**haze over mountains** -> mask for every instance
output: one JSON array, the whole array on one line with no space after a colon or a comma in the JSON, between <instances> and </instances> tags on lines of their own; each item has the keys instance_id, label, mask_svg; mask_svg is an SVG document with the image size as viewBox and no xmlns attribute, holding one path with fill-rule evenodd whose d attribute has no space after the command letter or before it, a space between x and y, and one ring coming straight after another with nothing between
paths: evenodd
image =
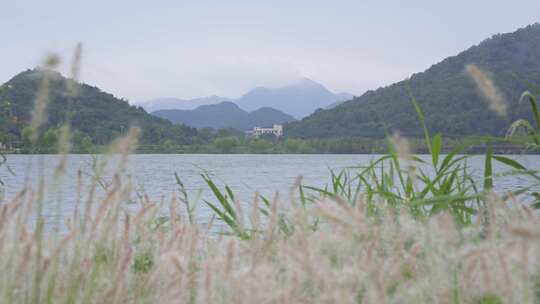
<instances>
[{"instance_id":1,"label":"haze over mountains","mask_svg":"<svg viewBox=\"0 0 540 304\"><path fill-rule=\"evenodd\" d=\"M422 130L410 99L411 95L417 99L425 115L427 125L431 131L457 137L472 135L504 135L509 125L514 121L521 118L533 120L529 105L519 102L521 94L527 90L538 96L540 92L540 24L535 24L512 33L496 35L465 51L432 66L424 72L416 74L405 80L364 94L330 109L322 109L299 121L285 123L285 137L322 139L327 138L384 138L386 129L390 132L397 131L406 136L416 137L421 136ZM49 89L50 101L47 107L47 120L42 129L57 129L70 118L74 138L90 137L94 144L105 144L123 133L132 123L140 126L142 130L140 143L149 145L169 143L189 145L200 141L198 130L181 124L190 124L199 127L233 127L246 130L256 125L267 125L294 120L283 108L292 113L307 113L306 108L314 109L329 107L341 95L333 94L317 83L307 80L277 89L256 88L233 102L221 102L187 111L161 111L155 114L180 123L174 124L147 112L93 86L81 84L78 96L71 100L65 94L67 79L55 72L34 69L20 73L0 87L0 120L9 134L16 141L24 141L24 129L28 127L37 93L44 77L50 77ZM491 111L486 100L464 69L468 64L474 64L486 72L507 104L507 113L503 116ZM213 96L199 102L213 102L220 97ZM271 103L275 108L259 107L264 103ZM308 105L299 109L297 104ZM256 109L250 112L241 108Z\"/></svg>"},{"instance_id":2,"label":"haze over mountains","mask_svg":"<svg viewBox=\"0 0 540 304\"><path fill-rule=\"evenodd\" d=\"M179 110L190 110L202 105L216 104L223 101L230 101L235 103L242 109L248 111L253 111L263 107L275 109L298 118L304 117L312 113L319 108L326 108L338 102L345 101L351 99L353 95L346 93L335 94L320 84L307 78L304 78L296 82L286 86L275 88L258 87L251 90L237 99L216 96L212 96L188 100L169 98L161 98L141 103L139 104L149 112L160 110L178 109Z\"/></svg>"},{"instance_id":3,"label":"haze over mountains","mask_svg":"<svg viewBox=\"0 0 540 304\"><path fill-rule=\"evenodd\" d=\"M411 102L411 95L416 98L424 113L427 125L432 132L439 132L453 136L476 135L504 135L511 122L523 118L532 120L532 115L529 105L519 102L521 94L528 89L535 95L540 95L540 24L537 23L507 34L498 34L467 50L456 56L450 57L422 72L400 82L363 94L332 109L319 111L297 122L291 123L285 126L285 136L304 138L369 137L385 137L385 127L391 132L396 131L407 136L420 136L422 131L414 108ZM489 109L488 103L464 68L469 64L474 64L485 72L492 80L507 106L507 114L502 116Z\"/></svg>"},{"instance_id":4,"label":"haze over mountains","mask_svg":"<svg viewBox=\"0 0 540 304\"><path fill-rule=\"evenodd\" d=\"M232 99L224 97L213 95L211 96L203 97L191 99L181 99L172 97L166 98L160 98L141 103L139 104L149 113L151 113L160 110L170 109L185 110L191 110L203 105L215 104Z\"/></svg>"},{"instance_id":5,"label":"haze over mountains","mask_svg":"<svg viewBox=\"0 0 540 304\"><path fill-rule=\"evenodd\" d=\"M304 78L299 81L290 85L278 88L271 88L259 87L250 91L235 101L240 107L248 111L256 110L261 107L271 107L284 112L298 118L302 118L312 113L319 108L325 108L338 101L350 100L353 96L347 93L335 94L330 91L322 85L310 79Z\"/></svg>"}]
</instances>

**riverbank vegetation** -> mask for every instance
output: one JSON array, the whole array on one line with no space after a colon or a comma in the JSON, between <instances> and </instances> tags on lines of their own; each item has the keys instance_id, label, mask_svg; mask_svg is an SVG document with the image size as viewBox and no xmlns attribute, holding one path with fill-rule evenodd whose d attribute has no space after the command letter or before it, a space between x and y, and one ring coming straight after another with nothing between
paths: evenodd
<instances>
[{"instance_id":1,"label":"riverbank vegetation","mask_svg":"<svg viewBox=\"0 0 540 304\"><path fill-rule=\"evenodd\" d=\"M176 144L170 140L164 140L162 144L152 145L138 145L133 153L150 154L384 154L389 152L386 139L364 138L303 139L291 138L277 138L270 136L259 138L249 137L234 129L223 129L219 130L201 129L195 141L188 145ZM6 143L0 150L7 154L58 154L58 142L62 128L50 128L40 134L36 141L32 141L30 137L30 127L22 129L22 141L8 140L0 141ZM95 145L90 137L74 130L71 134L72 140L72 147L70 152L74 154L99 154L107 152L108 145ZM462 138L448 138L441 150L446 153L459 146L467 146L466 152L481 154L485 152L487 147L485 140L477 137L466 137ZM510 142L506 140L499 140L492 147L493 151L503 154L519 154L524 153L535 154L539 152L528 148L521 142ZM422 138L408 138L409 145L413 151L421 154L430 153Z\"/></svg>"}]
</instances>

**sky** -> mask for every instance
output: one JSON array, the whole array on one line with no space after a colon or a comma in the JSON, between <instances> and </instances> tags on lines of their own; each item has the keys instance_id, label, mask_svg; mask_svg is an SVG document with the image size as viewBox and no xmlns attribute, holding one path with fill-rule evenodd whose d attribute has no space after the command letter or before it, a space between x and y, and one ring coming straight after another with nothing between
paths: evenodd
<instances>
[{"instance_id":1,"label":"sky","mask_svg":"<svg viewBox=\"0 0 540 304\"><path fill-rule=\"evenodd\" d=\"M540 21L540 0L461 0L445 1L423 0L395 1L289 0L220 0L216 1L158 0L95 0L89 1L67 0L3 1L0 7L0 84L22 71L38 66L48 53L58 53L62 59L61 72L67 73L74 48L79 41L83 44L81 80L134 103L160 97L192 98L210 95L217 95L235 98L257 86L276 87L291 83L302 77L313 79L335 92L348 92L356 95L404 79L497 33L511 32L521 27Z\"/></svg>"}]
</instances>

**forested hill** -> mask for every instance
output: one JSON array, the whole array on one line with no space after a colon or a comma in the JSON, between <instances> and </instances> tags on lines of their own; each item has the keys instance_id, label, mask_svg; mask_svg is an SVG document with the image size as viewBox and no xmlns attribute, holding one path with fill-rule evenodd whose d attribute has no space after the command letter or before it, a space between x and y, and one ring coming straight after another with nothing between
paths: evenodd
<instances>
[{"instance_id":1,"label":"forested hill","mask_svg":"<svg viewBox=\"0 0 540 304\"><path fill-rule=\"evenodd\" d=\"M410 78L390 86L371 91L329 110L321 110L297 122L287 124L285 128L286 136L302 138L319 138L356 136L371 137L383 137L385 126L391 131L399 130L401 134L412 136L420 135L421 131L416 114L409 97L408 89L417 100L425 114L428 127L434 132L442 132L447 135L503 135L511 122L519 118L532 118L527 104L518 104L522 91L532 90L530 84L540 86L540 24L534 24L513 33L496 35L461 53L432 66L423 73L414 74ZM464 69L467 64L474 64L488 73L508 104L508 115L500 116L488 109L487 103ZM423 52L419 48L418 55Z\"/></svg>"},{"instance_id":2,"label":"forested hill","mask_svg":"<svg viewBox=\"0 0 540 304\"><path fill-rule=\"evenodd\" d=\"M287 122L294 121L294 117L275 109L266 107L250 112L245 111L240 108L233 102L225 101L217 104L200 106L193 110L161 110L152 112L152 115L167 119L174 123L181 123L192 127L201 128L211 128L215 129L228 128L233 128L244 131L253 129L255 127L264 127Z\"/></svg>"},{"instance_id":3,"label":"forested hill","mask_svg":"<svg viewBox=\"0 0 540 304\"><path fill-rule=\"evenodd\" d=\"M49 103L47 107L47 117L46 124L43 129L53 129L63 124L70 113L72 128L77 138L89 136L94 144L106 144L124 132L132 125L138 125L142 130L140 141L143 144L159 144L168 139L177 144L189 144L197 133L195 129L182 125L175 125L168 121L148 114L142 108L129 105L126 101L117 98L95 87L84 84L79 85L78 95L70 99L66 93L66 83L68 79L55 72L36 69L23 72L17 75L0 87L0 102L3 106L2 115L10 117L9 133L13 138L21 137L22 130L31 119L35 100L43 77L49 77Z\"/></svg>"}]
</instances>

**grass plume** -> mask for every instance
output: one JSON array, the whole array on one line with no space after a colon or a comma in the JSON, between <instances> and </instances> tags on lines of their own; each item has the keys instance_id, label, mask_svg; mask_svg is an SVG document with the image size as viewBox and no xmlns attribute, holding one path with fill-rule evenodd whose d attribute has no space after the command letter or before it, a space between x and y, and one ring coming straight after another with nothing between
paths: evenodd
<instances>
[{"instance_id":1,"label":"grass plume","mask_svg":"<svg viewBox=\"0 0 540 304\"><path fill-rule=\"evenodd\" d=\"M501 116L506 116L508 106L504 98L497 88L495 84L485 71L473 64L468 64L465 68L468 74L474 82L488 103L489 108Z\"/></svg>"},{"instance_id":2,"label":"grass plume","mask_svg":"<svg viewBox=\"0 0 540 304\"><path fill-rule=\"evenodd\" d=\"M217 237L201 232L201 228L180 214L168 214L167 219L176 218L174 225L155 226L155 214L160 208L159 204L149 204L135 214L129 215L125 192L132 188L119 180L116 185L112 185L104 196L93 201L99 208L82 215L95 225L93 229L85 230L75 224L62 238L54 238L40 232L43 226L33 227L16 223L32 200L5 202L0 220L0 264L3 268L0 278L0 296L4 302L19 303L33 297L37 302L138 303L311 303L315 302L350 303L429 303L475 303L484 298L494 298L504 303L535 303L535 278L540 272L540 217L526 205L512 202L513 208L495 202L499 197L490 197L491 218L496 234L492 237L484 237L483 227L475 222L466 227L457 224L447 211L424 221L419 221L406 212L395 213L389 205L381 208L377 216L372 217L360 199L354 207L343 201L330 199L316 202L308 209L280 210L277 202L273 203L272 214L285 214L296 224L305 223L305 218L320 218L321 224L318 229L297 229L287 234L277 229L279 216L259 227L251 238L240 239L233 235ZM122 221L115 215L125 213ZM79 222L74 213L73 222Z\"/></svg>"}]
</instances>

